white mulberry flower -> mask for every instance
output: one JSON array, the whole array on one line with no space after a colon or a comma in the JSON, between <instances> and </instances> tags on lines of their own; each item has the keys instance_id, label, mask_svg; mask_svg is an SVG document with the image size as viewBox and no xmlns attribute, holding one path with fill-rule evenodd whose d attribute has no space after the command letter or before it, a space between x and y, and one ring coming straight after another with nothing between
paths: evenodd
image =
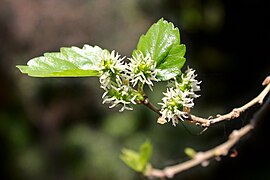
<instances>
[{"instance_id":1,"label":"white mulberry flower","mask_svg":"<svg viewBox=\"0 0 270 180\"><path fill-rule=\"evenodd\" d=\"M127 72L127 65L123 62L124 58L120 58L120 55L114 51L110 52L104 49L100 56L101 60L100 70L102 71L102 74L99 79L101 86L101 88L105 90L105 91L102 96L103 100L103 103L108 103L110 104L109 108L112 108L118 106L122 106L120 110L121 111L128 110L132 110L131 104L136 104L136 97L138 96L133 94L131 88L127 82L126 84Z\"/></svg>"},{"instance_id":2,"label":"white mulberry flower","mask_svg":"<svg viewBox=\"0 0 270 180\"><path fill-rule=\"evenodd\" d=\"M186 107L187 108L191 108L194 106L193 99L188 97L188 95L189 95L187 91L184 91L184 92L179 89L178 89L171 87L172 88L168 88L166 93L162 93L165 95L162 99L163 102L158 104L162 105L160 113L161 113L161 118L166 119L169 121L173 121L172 122L174 126L178 123L178 119L183 120L188 117L187 114L188 113L184 111Z\"/></svg>"},{"instance_id":3,"label":"white mulberry flower","mask_svg":"<svg viewBox=\"0 0 270 180\"><path fill-rule=\"evenodd\" d=\"M171 121L172 121L173 125L175 126L178 122L179 118L182 121L189 117L187 111L192 108L193 108L194 104L193 99L199 97L199 95L195 94L195 91L199 91L200 90L200 86L198 85L202 82L199 82L195 79L197 75L195 74L195 70L189 68L179 77L177 77L173 79L169 82L167 92L162 94L164 94L164 97L162 99L163 102L158 104L162 105L160 113L161 113L161 117L159 118L158 122L164 123L164 120Z\"/></svg>"},{"instance_id":4,"label":"white mulberry flower","mask_svg":"<svg viewBox=\"0 0 270 180\"><path fill-rule=\"evenodd\" d=\"M119 111L121 112L125 110L132 110L134 109L130 106L132 102L132 104L136 104L135 98L136 100L136 95L132 95L132 94L130 91L130 87L126 85L122 85L121 87L116 87L112 85L110 90L106 91L105 92L102 96L103 100L103 104L106 103L112 104L108 107L111 108L121 105L122 107Z\"/></svg>"},{"instance_id":5,"label":"white mulberry flower","mask_svg":"<svg viewBox=\"0 0 270 180\"><path fill-rule=\"evenodd\" d=\"M187 91L189 92L189 96L195 98L199 97L199 95L195 94L196 91L200 91L200 86L198 85L202 82L197 80L196 81L197 74L195 74L195 70L192 70L194 69L188 67L188 69L179 77L174 78L174 79L169 82L168 87L175 87L179 88L183 91Z\"/></svg>"},{"instance_id":6,"label":"white mulberry flower","mask_svg":"<svg viewBox=\"0 0 270 180\"><path fill-rule=\"evenodd\" d=\"M109 72L104 72L100 77L99 79L101 86L102 89L107 90L111 85L111 78Z\"/></svg>"},{"instance_id":7,"label":"white mulberry flower","mask_svg":"<svg viewBox=\"0 0 270 180\"><path fill-rule=\"evenodd\" d=\"M101 60L100 70L103 72L99 79L101 86L102 89L107 90L111 88L112 82L115 82L119 87L122 83L122 78L120 78L124 75L127 68L127 66L123 61L125 57L121 58L120 59L120 55L114 51L113 50L110 54L107 50L103 50L100 56Z\"/></svg>"},{"instance_id":8,"label":"white mulberry flower","mask_svg":"<svg viewBox=\"0 0 270 180\"><path fill-rule=\"evenodd\" d=\"M120 58L120 56L116 51L116 54L114 50L110 53L109 51L105 50L103 50L100 56L101 60L101 70L104 72L108 71L112 73L117 73L123 71L127 68L123 60L126 58L124 57Z\"/></svg>"},{"instance_id":9,"label":"white mulberry flower","mask_svg":"<svg viewBox=\"0 0 270 180\"><path fill-rule=\"evenodd\" d=\"M151 59L150 54L147 54L145 57L142 52L136 52L134 56L131 57L133 58L129 58L130 62L128 67L129 79L134 88L140 81L143 84L147 84L151 90L153 85L152 81L158 81L157 77L156 79L157 71L155 68L156 67L156 63L155 61Z\"/></svg>"}]
</instances>

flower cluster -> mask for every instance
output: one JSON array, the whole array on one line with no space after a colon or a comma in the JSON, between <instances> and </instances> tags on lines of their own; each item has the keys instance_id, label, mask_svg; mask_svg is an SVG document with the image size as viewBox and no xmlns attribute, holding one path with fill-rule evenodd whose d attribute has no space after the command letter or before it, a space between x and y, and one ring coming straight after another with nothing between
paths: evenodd
<instances>
[{"instance_id":1,"label":"flower cluster","mask_svg":"<svg viewBox=\"0 0 270 180\"><path fill-rule=\"evenodd\" d=\"M112 108L121 105L120 111L128 110L132 110L132 104L136 104L141 100L143 100L143 85L147 84L152 91L153 81L158 81L157 77L156 62L150 57L150 53L145 56L141 51L137 51L132 58L128 58L129 63L124 62L124 57L121 58L119 54L114 51L110 52L104 49L100 55L100 61L101 59L100 67L101 75L99 79L102 89L106 92L102 95L103 103L107 103L112 104L108 107ZM195 92L200 90L199 82L195 79L196 77L195 70L188 68L185 72L169 81L167 92L163 93L162 103L158 103L162 106L160 111L161 115L158 121L160 123L164 123L172 120L174 126L177 124L179 119L183 120L188 117L187 113L194 105L193 99L199 97ZM138 91L133 88L138 85Z\"/></svg>"},{"instance_id":2,"label":"flower cluster","mask_svg":"<svg viewBox=\"0 0 270 180\"><path fill-rule=\"evenodd\" d=\"M113 82L114 82L119 86L121 86L122 82L121 76L125 73L125 68L126 70L127 66L128 65L124 64L124 57L120 59L120 55L114 51L113 50L110 54L107 50L103 50L100 56L101 62L101 68L102 74L100 78L101 88L105 90L107 90L111 88Z\"/></svg>"},{"instance_id":3,"label":"flower cluster","mask_svg":"<svg viewBox=\"0 0 270 180\"><path fill-rule=\"evenodd\" d=\"M104 103L108 103L112 104L108 107L111 108L115 107L118 105L122 105L122 107L119 111L121 112L125 110L132 110L134 109L130 106L132 102L132 104L136 104L136 102L135 100L137 96L136 95L132 96L131 95L132 92L131 91L130 87L126 85L122 85L121 87L116 87L112 85L110 89L103 94L102 98L104 99L103 102Z\"/></svg>"},{"instance_id":4,"label":"flower cluster","mask_svg":"<svg viewBox=\"0 0 270 180\"><path fill-rule=\"evenodd\" d=\"M102 74L99 79L101 86L101 88L105 90L104 94L102 95L103 101L103 103L111 103L110 108L116 107L116 106L120 105L123 107L119 110L121 111L128 110L132 110L131 104L136 104L135 100L137 96L129 85L128 83L125 83L127 66L123 60L124 60L124 58L120 58L120 55L114 51L113 50L110 54L107 50L103 50L103 51L100 56L101 62L101 68Z\"/></svg>"},{"instance_id":5,"label":"flower cluster","mask_svg":"<svg viewBox=\"0 0 270 180\"><path fill-rule=\"evenodd\" d=\"M194 101L193 103L194 98L196 98L200 96L194 93L200 90L200 86L198 85L202 82L199 82L195 79L197 75L195 74L195 70L188 68L182 75L171 80L168 84L167 92L163 93L165 95L162 99L163 103L158 103L162 106L160 111L161 115L162 116L158 119L158 123L164 124L165 123L171 121L174 126L177 124L179 119L183 121L184 119L188 118L188 113L190 109L194 106Z\"/></svg>"},{"instance_id":6,"label":"flower cluster","mask_svg":"<svg viewBox=\"0 0 270 180\"><path fill-rule=\"evenodd\" d=\"M150 54L147 54L145 57L142 52L138 51L137 51L134 56L131 57L133 58L129 58L130 62L128 68L129 75L130 79L130 81L133 87L137 85L139 83L143 84L147 84L151 90L153 85L152 81L158 81L157 77L156 79L157 72L156 67L156 63L155 61L151 59Z\"/></svg>"},{"instance_id":7,"label":"flower cluster","mask_svg":"<svg viewBox=\"0 0 270 180\"><path fill-rule=\"evenodd\" d=\"M142 52L138 51L132 58L129 58L129 63L124 63L124 56L122 59L119 54L114 51L110 52L106 50L103 50L99 57L101 61L100 67L101 75L99 79L101 87L105 91L102 97L103 99L103 103L111 103L110 108L117 107L115 106L121 105L122 107L119 111L128 110L132 110L131 104L135 104L143 98L142 92L136 91L134 88L137 84L140 89L142 91L143 85L147 84L151 90L153 85L152 81L159 81L156 78L157 73L155 61L151 59L150 55L148 53L145 57Z\"/></svg>"}]
</instances>

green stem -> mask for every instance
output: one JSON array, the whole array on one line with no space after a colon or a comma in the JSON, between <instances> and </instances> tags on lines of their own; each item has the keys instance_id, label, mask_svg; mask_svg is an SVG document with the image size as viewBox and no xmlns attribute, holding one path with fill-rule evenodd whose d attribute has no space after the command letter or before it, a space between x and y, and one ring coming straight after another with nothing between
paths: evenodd
<instances>
[{"instance_id":1,"label":"green stem","mask_svg":"<svg viewBox=\"0 0 270 180\"><path fill-rule=\"evenodd\" d=\"M138 91L140 94L144 94L144 89L143 91L144 84L140 82L138 84Z\"/></svg>"}]
</instances>

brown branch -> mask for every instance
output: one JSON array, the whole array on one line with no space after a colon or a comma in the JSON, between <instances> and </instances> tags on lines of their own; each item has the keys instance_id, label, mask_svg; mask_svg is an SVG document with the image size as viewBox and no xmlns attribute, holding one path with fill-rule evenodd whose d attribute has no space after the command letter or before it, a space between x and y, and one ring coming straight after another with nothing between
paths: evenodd
<instances>
[{"instance_id":1,"label":"brown branch","mask_svg":"<svg viewBox=\"0 0 270 180\"><path fill-rule=\"evenodd\" d=\"M159 115L162 115L160 113L160 109L158 108L150 102L149 98L145 96L144 100L140 102L140 103L144 105L150 109L155 112Z\"/></svg>"},{"instance_id":2,"label":"brown branch","mask_svg":"<svg viewBox=\"0 0 270 180\"><path fill-rule=\"evenodd\" d=\"M269 97L266 103L255 113L253 117L250 121L250 123L238 130L234 130L230 135L228 140L222 144L204 152L200 152L196 153L192 159L179 164L173 166L169 166L161 170L150 167L145 174L148 177L157 177L163 179L167 178L165 177L171 178L176 174L177 174L184 171L201 164L208 163L209 160L213 158L227 155L230 150L243 137L256 127L257 122L263 119L267 111L269 111L270 107L270 97Z\"/></svg>"},{"instance_id":3,"label":"brown branch","mask_svg":"<svg viewBox=\"0 0 270 180\"><path fill-rule=\"evenodd\" d=\"M242 106L237 108L235 108L230 112L226 114L222 115L216 115L216 118L204 118L189 114L189 117L185 120L193 124L199 125L206 128L206 129L211 125L226 120L231 120L237 118L241 115L241 113L245 111L251 107L258 103L261 104L262 104L265 97L269 92L270 90L270 76L267 76L261 85L266 86L260 94L249 102ZM161 116L160 109L156 107L156 106L152 104L147 96L145 96L144 100L140 102L140 103L144 105Z\"/></svg>"},{"instance_id":4,"label":"brown branch","mask_svg":"<svg viewBox=\"0 0 270 180\"><path fill-rule=\"evenodd\" d=\"M230 135L228 141L227 141L220 145L214 148L204 152L198 152L194 157L194 158L179 164L173 166L169 166L163 169L164 170L154 169L155 168L149 169L147 173L146 171L146 176L151 177L157 177L162 178L166 177L171 178L176 174L189 169L195 166L202 164L215 157L223 156L227 155L229 151L240 139L241 138L253 129L253 125L249 124L238 130L234 130Z\"/></svg>"},{"instance_id":5,"label":"brown branch","mask_svg":"<svg viewBox=\"0 0 270 180\"><path fill-rule=\"evenodd\" d=\"M222 115L217 115L216 118L204 118L189 114L189 118L188 118L185 120L193 124L199 125L206 128L213 124L218 123L225 120L231 120L237 118L241 115L241 113L245 111L249 108L253 106L258 103L261 104L262 104L265 97L269 92L270 90L270 76L267 76L261 85L266 86L262 92L256 97L249 102L242 106L238 108L235 108L230 112L226 114ZM144 105L161 116L160 111L160 109L155 106L150 102L149 98L145 96L145 98L143 101L139 102Z\"/></svg>"},{"instance_id":6,"label":"brown branch","mask_svg":"<svg viewBox=\"0 0 270 180\"><path fill-rule=\"evenodd\" d=\"M197 125L199 125L206 128L213 124L221 122L221 121L234 119L239 117L241 113L245 111L249 108L253 106L258 103L261 104L262 104L265 97L269 92L270 90L270 76L269 76L263 81L262 85L266 85L266 86L262 92L256 97L249 102L242 106L238 108L235 108L230 112L226 114L222 115L217 115L217 117L216 118L208 119L200 117L190 114L188 119L186 120Z\"/></svg>"}]
</instances>

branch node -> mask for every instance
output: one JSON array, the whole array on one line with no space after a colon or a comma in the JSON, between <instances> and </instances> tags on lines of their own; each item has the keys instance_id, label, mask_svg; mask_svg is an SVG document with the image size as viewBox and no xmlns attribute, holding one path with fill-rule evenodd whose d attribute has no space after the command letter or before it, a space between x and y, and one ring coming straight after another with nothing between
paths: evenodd
<instances>
[{"instance_id":1,"label":"branch node","mask_svg":"<svg viewBox=\"0 0 270 180\"><path fill-rule=\"evenodd\" d=\"M195 156L194 158L198 159L199 160L200 160L204 157L203 152L198 152Z\"/></svg>"},{"instance_id":2,"label":"branch node","mask_svg":"<svg viewBox=\"0 0 270 180\"><path fill-rule=\"evenodd\" d=\"M157 123L162 124L168 123L167 122L167 120L161 116L160 116L157 121Z\"/></svg>"},{"instance_id":3,"label":"branch node","mask_svg":"<svg viewBox=\"0 0 270 180\"><path fill-rule=\"evenodd\" d=\"M206 167L211 163L208 161L204 161L201 163L202 167Z\"/></svg>"},{"instance_id":4,"label":"branch node","mask_svg":"<svg viewBox=\"0 0 270 180\"><path fill-rule=\"evenodd\" d=\"M230 133L230 138L233 138L238 136L239 134L238 130L233 130L231 134Z\"/></svg>"},{"instance_id":5,"label":"branch node","mask_svg":"<svg viewBox=\"0 0 270 180\"><path fill-rule=\"evenodd\" d=\"M235 158L238 154L238 151L234 149L233 149L230 155L231 158Z\"/></svg>"},{"instance_id":6,"label":"branch node","mask_svg":"<svg viewBox=\"0 0 270 180\"><path fill-rule=\"evenodd\" d=\"M149 99L146 97L143 102L143 104L147 104L145 105L149 104Z\"/></svg>"},{"instance_id":7,"label":"branch node","mask_svg":"<svg viewBox=\"0 0 270 180\"><path fill-rule=\"evenodd\" d=\"M216 157L225 156L228 154L228 149L224 148L225 149L217 149L214 153Z\"/></svg>"},{"instance_id":8,"label":"branch node","mask_svg":"<svg viewBox=\"0 0 270 180\"><path fill-rule=\"evenodd\" d=\"M242 111L240 108L236 108L232 110L232 114L231 119L238 118L240 115Z\"/></svg>"},{"instance_id":9,"label":"branch node","mask_svg":"<svg viewBox=\"0 0 270 180\"><path fill-rule=\"evenodd\" d=\"M221 161L221 157L220 156L216 156L215 159L217 161Z\"/></svg>"},{"instance_id":10,"label":"branch node","mask_svg":"<svg viewBox=\"0 0 270 180\"><path fill-rule=\"evenodd\" d=\"M173 178L175 173L172 169L168 168L165 168L164 171L165 176L169 178Z\"/></svg>"},{"instance_id":11,"label":"branch node","mask_svg":"<svg viewBox=\"0 0 270 180\"><path fill-rule=\"evenodd\" d=\"M270 84L270 76L267 76L263 82L262 85L265 86L269 84Z\"/></svg>"}]
</instances>

